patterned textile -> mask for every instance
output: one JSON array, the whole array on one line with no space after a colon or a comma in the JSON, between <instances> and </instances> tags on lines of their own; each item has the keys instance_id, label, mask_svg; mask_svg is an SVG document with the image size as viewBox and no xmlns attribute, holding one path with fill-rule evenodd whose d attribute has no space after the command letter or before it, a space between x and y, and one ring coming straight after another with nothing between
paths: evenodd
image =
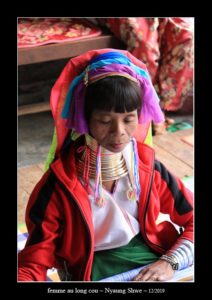
<instances>
[{"instance_id":1,"label":"patterned textile","mask_svg":"<svg viewBox=\"0 0 212 300\"><path fill-rule=\"evenodd\" d=\"M165 110L170 111L176 111L187 105L186 103L190 98L192 101L193 89L193 30L194 26L193 22L193 18L146 18L141 17L137 18L103 18L97 19L101 25L106 25L114 35L125 43L128 51L132 53L136 57L145 63L149 72L156 90L159 95L161 107Z\"/></svg>"},{"instance_id":2,"label":"patterned textile","mask_svg":"<svg viewBox=\"0 0 212 300\"><path fill-rule=\"evenodd\" d=\"M73 18L18 18L18 48L27 47L32 47L52 43L58 43L83 39L101 35L102 31L97 27L85 19Z\"/></svg>"}]
</instances>

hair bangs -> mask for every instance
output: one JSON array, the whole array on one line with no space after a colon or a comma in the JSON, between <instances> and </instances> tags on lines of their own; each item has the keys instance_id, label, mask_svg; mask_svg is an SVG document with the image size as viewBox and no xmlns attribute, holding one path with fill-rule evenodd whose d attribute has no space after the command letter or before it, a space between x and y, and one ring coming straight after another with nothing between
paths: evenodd
<instances>
[{"instance_id":1,"label":"hair bangs","mask_svg":"<svg viewBox=\"0 0 212 300\"><path fill-rule=\"evenodd\" d=\"M140 114L141 106L141 92L140 88L137 83L127 78L119 76L113 76L111 77L107 77L96 82L87 87L85 99L85 115L87 120L89 121L92 111L95 110L113 111L119 113L130 112L137 109Z\"/></svg>"}]
</instances>

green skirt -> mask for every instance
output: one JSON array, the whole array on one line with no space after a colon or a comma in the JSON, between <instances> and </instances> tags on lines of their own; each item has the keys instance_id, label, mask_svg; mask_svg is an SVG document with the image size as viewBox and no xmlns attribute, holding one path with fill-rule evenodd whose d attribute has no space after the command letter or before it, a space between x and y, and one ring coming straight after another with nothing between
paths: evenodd
<instances>
[{"instance_id":1,"label":"green skirt","mask_svg":"<svg viewBox=\"0 0 212 300\"><path fill-rule=\"evenodd\" d=\"M140 233L134 237L127 245L117 248L107 250L97 251L94 254L94 258L91 277L91 281L98 281L105 278L142 266L151 263L159 259L159 254L153 251L144 241Z\"/></svg>"}]
</instances>

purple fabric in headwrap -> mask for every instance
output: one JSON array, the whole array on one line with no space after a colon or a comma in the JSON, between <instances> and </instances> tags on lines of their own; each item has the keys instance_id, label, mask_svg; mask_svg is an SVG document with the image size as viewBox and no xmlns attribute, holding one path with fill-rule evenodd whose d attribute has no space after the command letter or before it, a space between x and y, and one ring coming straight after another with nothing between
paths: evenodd
<instances>
[{"instance_id":1,"label":"purple fabric in headwrap","mask_svg":"<svg viewBox=\"0 0 212 300\"><path fill-rule=\"evenodd\" d=\"M141 93L142 97L141 101L142 103L142 107L141 112L139 118L139 123L142 124L151 121L158 123L164 121L164 116L161 110L159 103L159 99L151 82L149 79L136 73L131 66L121 64L114 63L99 67L88 72L88 85L90 79L98 75L114 72L120 73L120 76L125 74L131 76L136 79L141 88ZM68 128L74 128L77 133L83 134L89 132L88 125L85 119L84 114L84 102L85 90L86 86L82 80L75 89L72 102L71 104L70 117L67 121Z\"/></svg>"},{"instance_id":2,"label":"purple fabric in headwrap","mask_svg":"<svg viewBox=\"0 0 212 300\"><path fill-rule=\"evenodd\" d=\"M81 81L76 88L74 93L73 98L71 105L70 112L70 118L68 119L66 124L68 128L72 128L75 129L76 132L80 134L88 133L89 131L88 125L85 119L84 114L84 108L85 92L85 88L86 88L83 81Z\"/></svg>"}]
</instances>

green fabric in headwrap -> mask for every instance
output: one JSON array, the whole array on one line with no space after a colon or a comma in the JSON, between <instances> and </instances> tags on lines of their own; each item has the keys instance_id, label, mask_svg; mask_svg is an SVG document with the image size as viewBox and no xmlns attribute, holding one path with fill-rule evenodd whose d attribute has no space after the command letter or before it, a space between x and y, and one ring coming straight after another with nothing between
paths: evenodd
<instances>
[{"instance_id":1,"label":"green fabric in headwrap","mask_svg":"<svg viewBox=\"0 0 212 300\"><path fill-rule=\"evenodd\" d=\"M46 162L45 160L44 171L47 171L49 169L50 165L53 161L55 157L56 148L57 146L57 142L56 127L54 127L54 129L52 141L47 157ZM81 135L77 133L73 130L71 130L70 137L71 140L74 141Z\"/></svg>"},{"instance_id":2,"label":"green fabric in headwrap","mask_svg":"<svg viewBox=\"0 0 212 300\"><path fill-rule=\"evenodd\" d=\"M54 129L52 141L48 154L47 158L45 162L44 169L44 171L47 171L48 170L50 165L54 159L56 150L57 142L56 128L54 126Z\"/></svg>"}]
</instances>

